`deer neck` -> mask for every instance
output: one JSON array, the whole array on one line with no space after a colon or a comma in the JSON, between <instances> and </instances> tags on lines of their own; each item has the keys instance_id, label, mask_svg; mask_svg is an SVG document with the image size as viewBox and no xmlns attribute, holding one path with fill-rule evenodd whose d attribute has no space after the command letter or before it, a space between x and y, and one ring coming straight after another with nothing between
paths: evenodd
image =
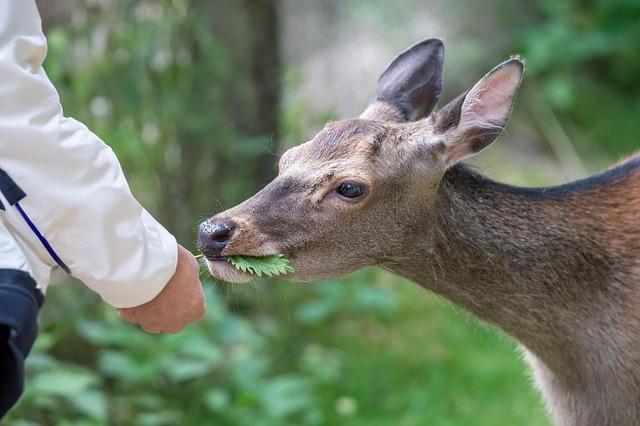
<instances>
[{"instance_id":1,"label":"deer neck","mask_svg":"<svg viewBox=\"0 0 640 426\"><path fill-rule=\"evenodd\" d=\"M570 213L581 206L572 205L572 198L557 191L550 196L538 191L511 187L493 182L463 166L455 166L446 173L439 188L436 203L428 209L421 234L406 248L406 252L420 255L405 256L387 264L389 268L464 307L482 319L497 326L513 336L555 373L568 376L567 381L581 382L584 378L579 366L583 361L580 356L590 357L594 348L609 345L606 327L616 328L610 304L614 303L609 287L612 261L594 226L579 226L592 219L598 224L596 211L580 211L578 216Z\"/></svg>"}]
</instances>

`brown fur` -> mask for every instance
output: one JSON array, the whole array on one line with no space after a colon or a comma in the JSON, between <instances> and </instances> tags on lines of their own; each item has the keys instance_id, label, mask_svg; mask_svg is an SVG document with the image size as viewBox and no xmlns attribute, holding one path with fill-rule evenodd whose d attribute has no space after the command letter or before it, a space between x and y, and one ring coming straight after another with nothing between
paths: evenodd
<instances>
[{"instance_id":1,"label":"brown fur","mask_svg":"<svg viewBox=\"0 0 640 426\"><path fill-rule=\"evenodd\" d=\"M529 352L527 356L557 423L564 425L634 425L640 418L640 294L638 290L640 263L640 155L617 167L613 176L594 178L577 186L536 191L519 189L494 183L461 167L448 171L440 188L433 220L438 224L433 233L432 242L422 249L427 262L420 265L391 265L397 272L454 301L518 339Z\"/></svg>"},{"instance_id":2,"label":"brown fur","mask_svg":"<svg viewBox=\"0 0 640 426\"><path fill-rule=\"evenodd\" d=\"M515 59L499 66L467 93L428 118L405 123L393 106L373 103L360 118L329 123L314 139L283 154L279 176L251 199L212 218L211 222L230 220L240 223L222 254L263 255L280 252L290 259L296 271L287 277L297 282L338 277L365 266L379 265L451 300L519 340L556 424L564 426L611 426L638 425L640 419L640 154L603 174L561 187L534 189L518 188L491 181L463 165L451 165L455 160L478 151L492 141L505 124L522 74L522 64ZM344 181L358 182L368 189L359 200L344 200L335 190Z\"/></svg>"}]
</instances>

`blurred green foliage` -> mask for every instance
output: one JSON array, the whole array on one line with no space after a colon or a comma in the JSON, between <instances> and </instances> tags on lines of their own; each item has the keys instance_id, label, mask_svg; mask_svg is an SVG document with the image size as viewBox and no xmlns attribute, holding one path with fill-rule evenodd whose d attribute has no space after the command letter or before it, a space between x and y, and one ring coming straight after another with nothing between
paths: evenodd
<instances>
[{"instance_id":1,"label":"blurred green foliage","mask_svg":"<svg viewBox=\"0 0 640 426\"><path fill-rule=\"evenodd\" d=\"M114 311L77 283L50 289L42 318L42 332L28 364L27 394L6 421L11 425L295 425L547 425L546 416L513 342L416 286L378 270L364 270L344 279L302 287L275 281L232 287L205 281L208 311L206 319L176 336L150 336L119 320ZM294 65L270 75L268 70L279 65L278 38L268 32L279 25L268 0L245 0L238 2L219 0L93 1L73 9L65 23L49 28L47 72L60 91L66 114L79 119L111 145L120 159L136 196L186 245L193 241L193 229L199 218L247 197L275 171L278 134L298 142L309 136L303 126L308 105L280 109L278 73L287 71L285 85L297 85L303 77ZM522 113L549 140L560 131L581 142L577 149L583 154L617 157L637 149L640 133L639 79L640 57L633 45L640 35L640 6L636 0L565 1L539 0L524 4L494 0L469 11L471 2L445 2L456 14L466 11L471 36L477 27L506 34L496 42L501 52L521 52L528 62ZM364 19L374 27L385 20L404 20L421 1L406 0L405 10L388 1L348 1L346 19ZM495 64L495 56L476 54L479 70ZM495 22L479 22L489 3ZM404 27L391 26L396 35Z\"/></svg>"},{"instance_id":2,"label":"blurred green foliage","mask_svg":"<svg viewBox=\"0 0 640 426\"><path fill-rule=\"evenodd\" d=\"M273 169L269 129L263 133L258 124L270 118L259 114L261 107L253 77L246 69L252 66L246 59L253 53L249 47L253 34L231 25L228 21L248 24L247 5L223 1L211 3L203 0L165 0L161 1L88 2L71 10L70 25L55 26L47 33L49 48L45 68L61 94L65 112L84 123L109 143L117 154L135 193L143 204L152 211L183 241L191 241L197 216L211 212L213 203L210 196L202 196L201 189L215 187L215 196L231 204L250 194L258 184L265 182L263 155L269 156L269 176ZM275 102L273 114L277 116L278 106Z\"/></svg>"},{"instance_id":3,"label":"blurred green foliage","mask_svg":"<svg viewBox=\"0 0 640 426\"><path fill-rule=\"evenodd\" d=\"M273 281L252 287L215 289L211 282L205 282L208 312L205 319L176 336L150 336L119 320L113 310L76 286L52 290L42 321L42 331L29 362L29 382L23 400L9 416L9 424L19 426L46 425L235 425L420 425L426 422L441 425L547 424L512 344L449 305L395 277L370 269L354 274L340 282L327 282L304 288Z\"/></svg>"},{"instance_id":4,"label":"blurred green foliage","mask_svg":"<svg viewBox=\"0 0 640 426\"><path fill-rule=\"evenodd\" d=\"M604 153L610 159L617 159L638 149L640 138L640 98L634 94L640 93L640 56L637 52L637 41L640 37L640 3L635 0L595 1L572 0L562 1L542 0L535 3L534 19L520 33L521 50L527 61L527 71L541 89L546 102L552 107L578 144L578 149L591 156Z\"/></svg>"}]
</instances>

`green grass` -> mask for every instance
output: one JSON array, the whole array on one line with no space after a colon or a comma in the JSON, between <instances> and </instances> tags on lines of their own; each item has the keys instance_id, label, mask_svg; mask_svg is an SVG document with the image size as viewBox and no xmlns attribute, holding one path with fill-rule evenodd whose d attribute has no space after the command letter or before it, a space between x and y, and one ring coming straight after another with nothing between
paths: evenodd
<instances>
[{"instance_id":1,"label":"green grass","mask_svg":"<svg viewBox=\"0 0 640 426\"><path fill-rule=\"evenodd\" d=\"M299 286L274 280L250 285L205 282L207 314L204 320L173 336L151 336L118 319L114 311L82 286L50 287L41 321L41 333L27 364L27 390L21 402L5 421L11 426L60 425L109 425L132 424L147 426L215 424L219 426L304 426L347 425L351 426L424 425L447 426L548 426L547 418L514 343L460 310L415 285L376 269L367 269L340 280Z\"/></svg>"},{"instance_id":2,"label":"green grass","mask_svg":"<svg viewBox=\"0 0 640 426\"><path fill-rule=\"evenodd\" d=\"M379 271L370 271L352 277L344 285L361 289L372 288L384 289L395 297L395 307L382 315L359 314L355 312L343 312L311 328L312 336L305 345L327 359L326 368L339 370L318 385L317 392L326 424L358 426L387 425L487 426L504 425L538 426L549 425L542 405L515 343L459 309L413 284ZM290 297L296 292L313 292L318 290L285 285L282 291ZM288 327L297 329L300 324L290 323ZM324 284L316 284L319 290Z\"/></svg>"}]
</instances>

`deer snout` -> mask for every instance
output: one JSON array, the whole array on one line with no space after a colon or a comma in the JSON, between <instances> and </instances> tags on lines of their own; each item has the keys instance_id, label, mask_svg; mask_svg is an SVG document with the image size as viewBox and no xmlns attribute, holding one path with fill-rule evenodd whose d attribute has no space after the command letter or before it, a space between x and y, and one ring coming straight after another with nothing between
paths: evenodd
<instances>
[{"instance_id":1,"label":"deer snout","mask_svg":"<svg viewBox=\"0 0 640 426\"><path fill-rule=\"evenodd\" d=\"M233 221L212 221L211 219L203 222L199 225L198 242L198 248L208 260L216 260L222 256L222 252L227 245L237 227Z\"/></svg>"}]
</instances>

